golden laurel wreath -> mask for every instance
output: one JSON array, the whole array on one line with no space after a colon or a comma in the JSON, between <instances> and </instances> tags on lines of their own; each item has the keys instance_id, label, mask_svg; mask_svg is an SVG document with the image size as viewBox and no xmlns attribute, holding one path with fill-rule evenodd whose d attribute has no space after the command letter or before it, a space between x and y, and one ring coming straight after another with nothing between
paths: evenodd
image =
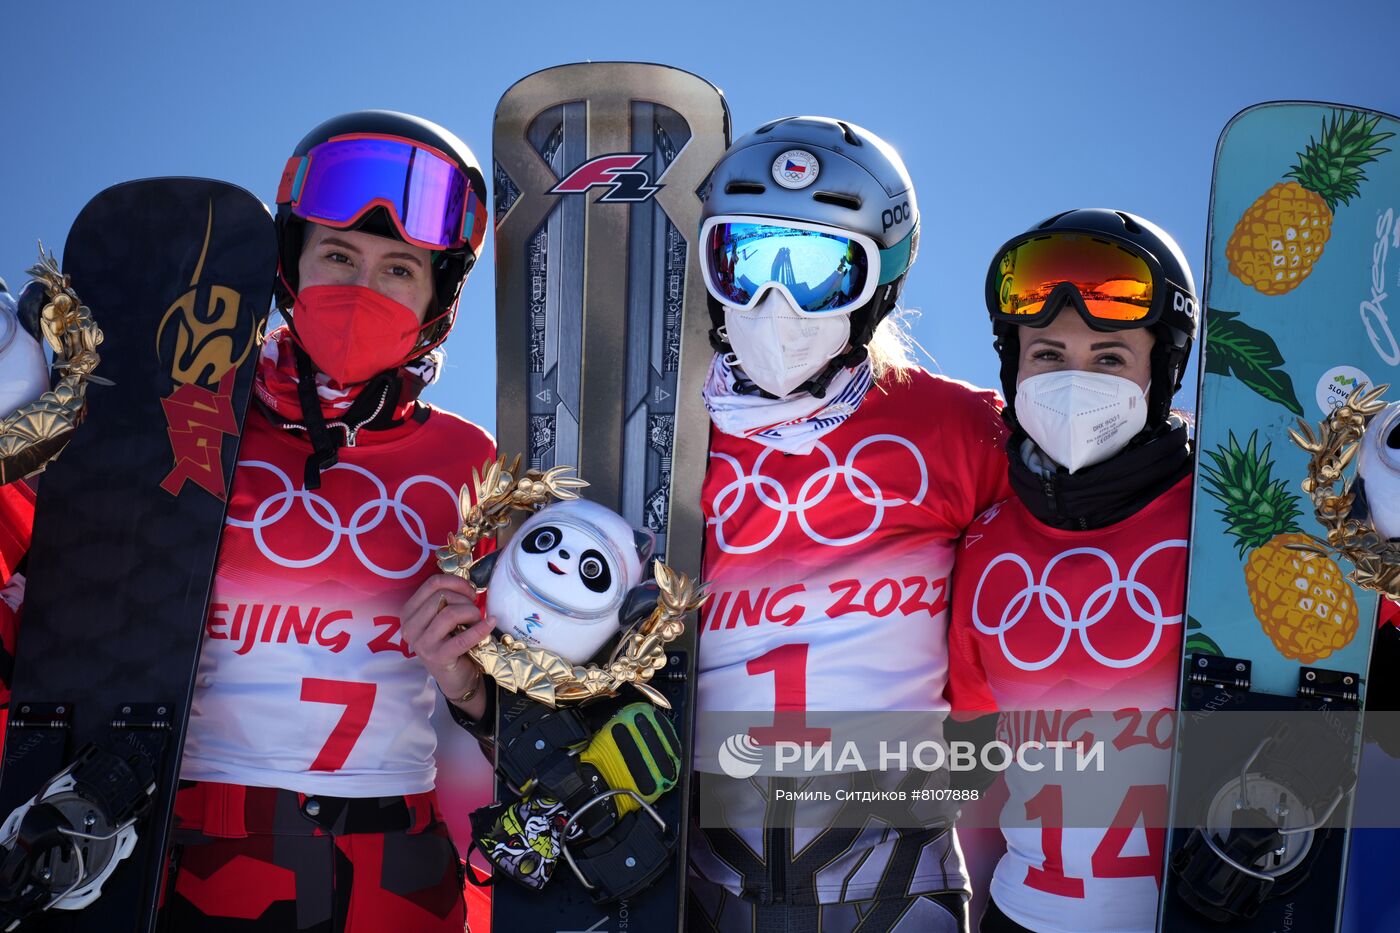
<instances>
[{"instance_id":1,"label":"golden laurel wreath","mask_svg":"<svg viewBox=\"0 0 1400 933\"><path fill-rule=\"evenodd\" d=\"M606 664L574 665L553 652L530 645L508 633L495 634L470 650L469 654L499 686L523 694L552 708L563 702L577 702L616 694L629 683L655 704L670 709L669 700L648 681L667 664L665 647L685 631L684 617L707 599L703 587L657 560L652 569L661 596L652 614L623 633ZM521 457L517 455L508 467L504 456L472 472L472 487L463 486L459 495L460 528L436 554L440 571L467 579L475 560L471 554L478 541L508 526L516 512L534 513L552 502L579 498L576 490L589 485L579 477L565 475L573 469L567 466L519 473Z\"/></svg>"},{"instance_id":2,"label":"golden laurel wreath","mask_svg":"<svg viewBox=\"0 0 1400 933\"><path fill-rule=\"evenodd\" d=\"M0 485L39 472L60 452L83 417L86 406L85 394L88 381L105 381L91 377L100 360L96 350L104 338L89 309L72 289L69 277L63 274L51 253L45 253L40 243L40 261L27 271L28 276L42 284L49 299L41 311L40 325L44 339L54 353L53 367L62 374L57 384L30 404L0 419Z\"/></svg>"},{"instance_id":3,"label":"golden laurel wreath","mask_svg":"<svg viewBox=\"0 0 1400 933\"><path fill-rule=\"evenodd\" d=\"M1355 494L1352 479L1346 480L1340 493L1335 489L1344 471L1356 459L1367 423L1387 406L1380 398L1389 386L1383 385L1367 392L1364 382L1321 422L1316 432L1309 422L1299 419L1298 428L1289 432L1294 443L1309 453L1308 475L1301 486L1311 497L1317 518L1327 531L1326 541L1310 535L1313 544L1292 546L1309 557L1338 553L1353 564L1355 569L1347 576L1356 584L1376 591L1393 600L1400 599L1400 544L1380 538L1372 524L1351 517Z\"/></svg>"}]
</instances>

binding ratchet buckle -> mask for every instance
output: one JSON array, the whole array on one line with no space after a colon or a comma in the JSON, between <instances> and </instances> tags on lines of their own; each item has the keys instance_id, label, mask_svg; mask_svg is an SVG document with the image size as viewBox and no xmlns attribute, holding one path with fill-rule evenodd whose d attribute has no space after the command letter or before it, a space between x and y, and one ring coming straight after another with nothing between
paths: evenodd
<instances>
[{"instance_id":1,"label":"binding ratchet buckle","mask_svg":"<svg viewBox=\"0 0 1400 933\"><path fill-rule=\"evenodd\" d=\"M31 799L13 811L0 827L0 921L6 931L15 929L25 917L53 908L79 910L98 898L103 885L121 860L132 854L137 842L136 822L149 809L156 787L154 762L140 745L112 743L109 748L91 742L80 751L75 761L45 783Z\"/></svg>"},{"instance_id":2,"label":"binding ratchet buckle","mask_svg":"<svg viewBox=\"0 0 1400 933\"><path fill-rule=\"evenodd\" d=\"M1177 892L1190 907L1210 920L1223 923L1253 917L1266 900L1286 894L1305 882L1328 831L1327 824L1357 780L1351 764L1351 751L1340 732L1326 723L1321 713L1296 713L1260 741L1240 767L1238 776L1224 784L1209 805L1204 826L1193 829L1185 846L1172 856L1171 871L1178 879Z\"/></svg>"}]
</instances>

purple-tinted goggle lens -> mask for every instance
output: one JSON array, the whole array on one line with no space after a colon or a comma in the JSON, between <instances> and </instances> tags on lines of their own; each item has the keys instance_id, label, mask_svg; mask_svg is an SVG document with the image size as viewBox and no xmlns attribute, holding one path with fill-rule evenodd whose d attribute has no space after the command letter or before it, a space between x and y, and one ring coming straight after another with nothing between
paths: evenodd
<instances>
[{"instance_id":1,"label":"purple-tinted goggle lens","mask_svg":"<svg viewBox=\"0 0 1400 933\"><path fill-rule=\"evenodd\" d=\"M293 214L334 227L350 226L374 206L386 206L406 241L429 250L456 248L464 244L469 231L463 230L463 217L475 211L475 196L464 173L454 163L430 149L394 138L369 136L338 137L310 149L291 191Z\"/></svg>"}]
</instances>

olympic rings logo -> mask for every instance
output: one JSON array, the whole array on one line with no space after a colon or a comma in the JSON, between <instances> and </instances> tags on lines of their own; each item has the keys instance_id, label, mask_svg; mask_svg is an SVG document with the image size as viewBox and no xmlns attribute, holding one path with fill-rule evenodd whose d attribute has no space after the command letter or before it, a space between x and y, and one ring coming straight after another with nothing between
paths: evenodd
<instances>
[{"instance_id":1,"label":"olympic rings logo","mask_svg":"<svg viewBox=\"0 0 1400 933\"><path fill-rule=\"evenodd\" d=\"M444 481L432 476L416 475L403 480L391 499L383 482L371 472L357 465L341 463L321 472L324 477L341 470L362 476L372 483L378 495L361 503L352 514L348 523L342 523L335 507L327 498L312 491L294 487L288 475L274 464L259 460L239 461L238 468L263 469L279 479L283 489L260 502L249 521L228 516L227 525L252 531L257 548L271 562L290 569L300 569L319 565L329 558L346 538L362 565L377 576L392 580L408 579L416 574L437 546L429 540L424 519L404 502L404 494L415 486L426 483L443 491L452 515L456 514L457 496ZM281 554L268 543L265 530L281 521L297 505L316 525L330 533L330 540L318 553L306 558L293 558ZM360 537L379 528L391 513L407 539L419 547L418 557L406 569L383 568L366 554Z\"/></svg>"},{"instance_id":2,"label":"olympic rings logo","mask_svg":"<svg viewBox=\"0 0 1400 933\"><path fill-rule=\"evenodd\" d=\"M835 547L845 547L865 541L879 528L888 509L923 503L928 487L928 471L925 461L917 447L905 438L890 433L867 436L851 448L843 462L839 463L829 446L817 441L814 451L825 458L826 464L806 479L791 498L781 481L762 473L765 461L776 451L766 447L753 464L753 473L746 473L737 459L725 453L711 453L711 458L729 463L736 477L716 493L713 502L715 515L706 522L714 528L716 545L727 554L751 554L762 550L778 539L791 517L795 516L800 527L814 543ZM918 489L912 498L887 497L871 475L855 466L863 449L878 443L892 443L906 449L913 457L919 476ZM870 520L864 530L838 537L827 536L814 528L809 517L810 510L824 503L837 487L838 478L851 498L872 509ZM763 539L751 544L734 544L726 534L726 524L746 502L750 488L759 503L778 515L775 526Z\"/></svg>"},{"instance_id":3,"label":"olympic rings logo","mask_svg":"<svg viewBox=\"0 0 1400 933\"><path fill-rule=\"evenodd\" d=\"M1185 539L1163 540L1144 551L1131 566L1126 577L1122 577L1114 557L1102 549L1088 547L1074 548L1062 552L1049 561L1038 581L1027 561L1016 553L1003 553L989 563L977 585L972 606L972 620L978 631L988 635L996 635L1005 658L1019 669L1029 671L1043 670L1060 659L1075 636L1089 657L1105 667L1115 669L1131 668L1146 660L1159 645L1166 627L1180 624L1184 614L1166 615L1156 594L1147 586L1137 580L1138 573L1149 557L1167 550L1188 548ZM1146 645L1130 658L1113 658L1099 651L1092 642L1090 629L1117 607L1120 592L1126 595L1127 606L1142 620L1153 626L1152 634ZM1065 596L1049 584L1050 576L1061 561L1077 555L1087 555L1100 559L1109 573L1110 580L1092 591L1077 609L1072 608ZM1061 629L1061 637L1055 649L1042 660L1027 660L1017 657L1007 643L1007 633L1025 618L1034 603L1044 617ZM994 567L1004 562L1016 565L1024 573L1025 584L1006 604L997 623L991 626L983 622L979 613L983 589Z\"/></svg>"}]
</instances>

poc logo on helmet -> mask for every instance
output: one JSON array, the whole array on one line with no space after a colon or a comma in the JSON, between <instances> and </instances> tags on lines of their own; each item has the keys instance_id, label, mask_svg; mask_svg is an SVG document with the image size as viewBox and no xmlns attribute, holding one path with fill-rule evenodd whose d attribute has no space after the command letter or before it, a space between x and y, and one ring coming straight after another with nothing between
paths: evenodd
<instances>
[{"instance_id":1,"label":"poc logo on helmet","mask_svg":"<svg viewBox=\"0 0 1400 933\"><path fill-rule=\"evenodd\" d=\"M1183 312L1194 321L1197 313L1195 302L1178 290L1173 297L1173 309L1177 312Z\"/></svg>"},{"instance_id":2,"label":"poc logo on helmet","mask_svg":"<svg viewBox=\"0 0 1400 933\"><path fill-rule=\"evenodd\" d=\"M912 219L912 211L907 200L901 204L891 209L888 208L882 211L882 221L883 231L887 231L892 227Z\"/></svg>"}]
</instances>

